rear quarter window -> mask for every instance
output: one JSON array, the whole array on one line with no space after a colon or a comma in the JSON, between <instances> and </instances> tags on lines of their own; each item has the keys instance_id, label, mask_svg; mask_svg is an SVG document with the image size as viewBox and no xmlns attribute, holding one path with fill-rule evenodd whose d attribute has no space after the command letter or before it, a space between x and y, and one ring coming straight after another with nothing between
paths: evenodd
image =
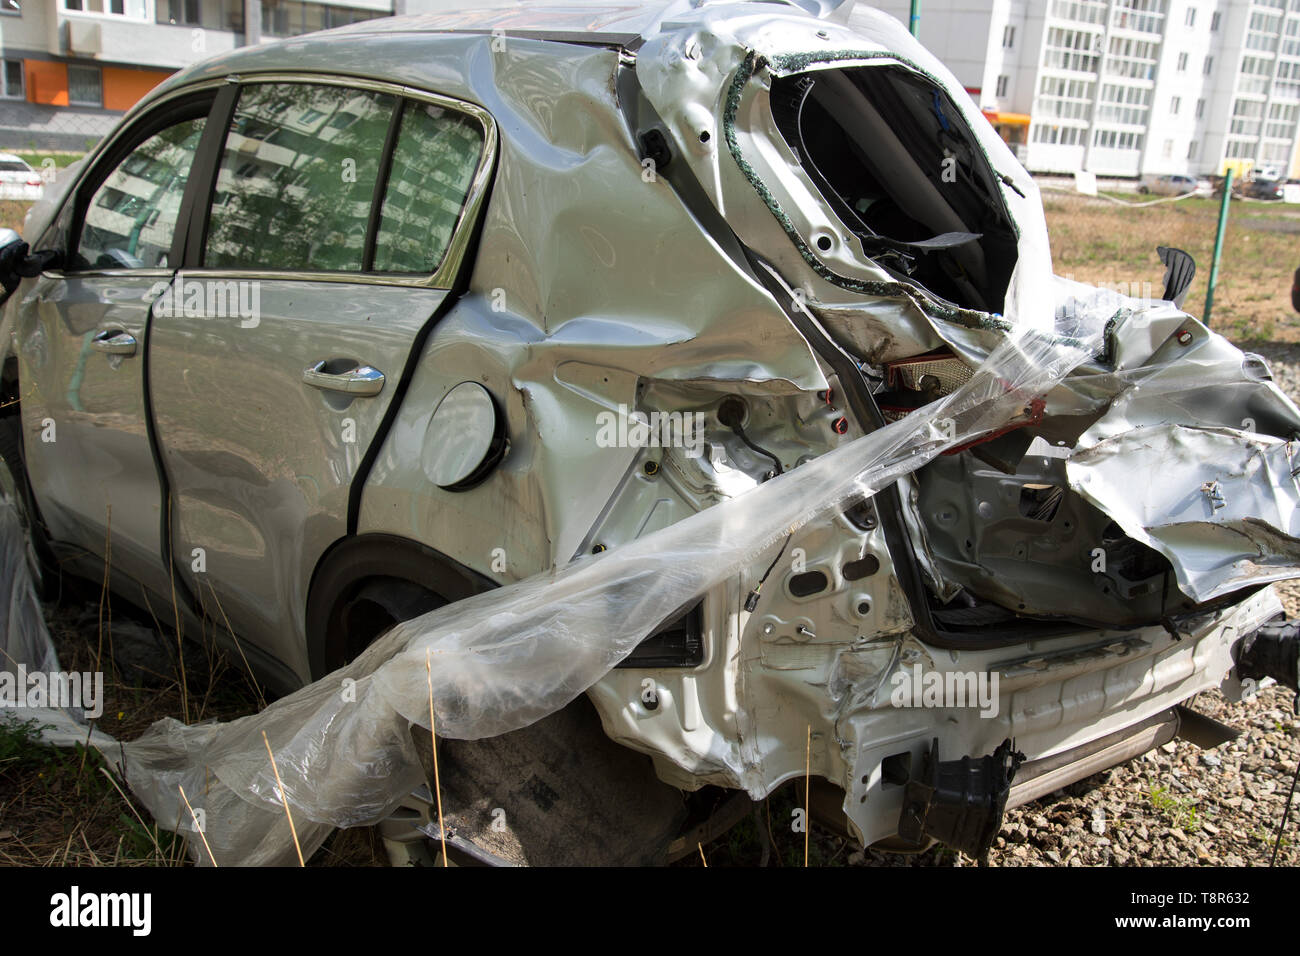
<instances>
[{"instance_id":1,"label":"rear quarter window","mask_svg":"<svg viewBox=\"0 0 1300 956\"><path fill-rule=\"evenodd\" d=\"M410 102L405 107L382 203L374 260L375 272L432 273L438 269L455 231L478 166L484 145L483 132L478 122L462 114L431 104Z\"/></svg>"}]
</instances>

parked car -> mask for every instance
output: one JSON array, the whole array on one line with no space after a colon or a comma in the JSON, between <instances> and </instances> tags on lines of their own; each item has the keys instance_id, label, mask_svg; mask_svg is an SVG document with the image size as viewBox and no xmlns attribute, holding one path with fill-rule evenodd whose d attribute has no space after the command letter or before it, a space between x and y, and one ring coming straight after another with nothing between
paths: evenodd
<instances>
[{"instance_id":1,"label":"parked car","mask_svg":"<svg viewBox=\"0 0 1300 956\"><path fill-rule=\"evenodd\" d=\"M345 665L397 621L629 542L752 489L952 392L1010 331L1009 288L1054 288L1041 200L1030 178L952 75L888 16L858 7L847 26L776 4L519 7L371 22L227 53L171 77L143 99L85 161L0 249L0 267L15 288L3 310L3 474L32 534L37 573L103 575L124 599L180 609L186 629L227 642L275 691L289 691ZM488 749L444 805L460 839L483 848L500 786L537 803L535 815L511 808L511 832L530 862L571 862L578 842L529 853L527 820L554 821L570 788L517 785L560 766L591 806L624 808L628 785L657 806L589 818L584 849L633 845L637 859L667 857L684 809L716 805L717 788L758 799L811 767L815 813L865 844L915 848L935 839L979 855L995 836L1004 810L1166 742L1183 728L1193 695L1269 674L1294 685L1296 675L1269 662L1280 605L1266 584L1300 573L1289 547L1300 490L1275 459L1300 432L1300 415L1262 365L1175 307L1116 309L1098 355L1008 430L939 458L844 512L808 527L688 607L664 607L647 641L561 714L580 729L517 738L508 766ZM945 681L1000 677L992 714L953 704L894 706L890 687L932 676ZM704 428L697 444L600 438L609 416L692 415Z\"/></svg>"},{"instance_id":2,"label":"parked car","mask_svg":"<svg viewBox=\"0 0 1300 956\"><path fill-rule=\"evenodd\" d=\"M1177 196L1208 191L1208 184L1203 188L1201 182L1191 176L1177 175L1150 175L1142 178L1138 187L1138 192L1142 194L1152 194L1164 196Z\"/></svg>"},{"instance_id":3,"label":"parked car","mask_svg":"<svg viewBox=\"0 0 1300 956\"><path fill-rule=\"evenodd\" d=\"M1285 183L1279 180L1261 179L1254 179L1242 183L1241 195L1250 198L1269 201L1279 201L1283 199L1285 194Z\"/></svg>"},{"instance_id":4,"label":"parked car","mask_svg":"<svg viewBox=\"0 0 1300 956\"><path fill-rule=\"evenodd\" d=\"M0 199L33 201L41 197L43 183L40 174L18 155L0 152Z\"/></svg>"}]
</instances>

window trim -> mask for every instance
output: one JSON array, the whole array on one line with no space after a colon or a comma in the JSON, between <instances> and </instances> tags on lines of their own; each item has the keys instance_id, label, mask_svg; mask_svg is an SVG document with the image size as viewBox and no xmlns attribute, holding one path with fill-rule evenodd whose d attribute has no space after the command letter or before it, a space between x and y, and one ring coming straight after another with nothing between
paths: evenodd
<instances>
[{"instance_id":1,"label":"window trim","mask_svg":"<svg viewBox=\"0 0 1300 956\"><path fill-rule=\"evenodd\" d=\"M380 188L387 180L397 139L396 130L406 100L428 103L462 114L478 122L483 132L481 155L455 227L437 271L431 274L381 273L370 271L327 271L214 268L200 265L206 240L211 201L231 116L225 116L220 136L203 189L203 207L190 222L190 235L201 241L187 243L182 265L188 277L238 277L270 281L289 280L396 286L450 290L459 275L483 209L497 159L498 135L495 120L486 109L465 101L405 85L349 75L302 72L269 71L245 73L224 78L237 92L250 85L291 83L334 86L396 96L394 117L385 140L371 211L372 217L383 201Z\"/></svg>"}]
</instances>

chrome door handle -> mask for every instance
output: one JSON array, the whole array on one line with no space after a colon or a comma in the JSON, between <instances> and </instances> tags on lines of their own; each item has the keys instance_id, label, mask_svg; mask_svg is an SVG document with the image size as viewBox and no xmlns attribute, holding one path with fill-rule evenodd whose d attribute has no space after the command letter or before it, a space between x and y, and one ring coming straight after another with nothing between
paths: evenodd
<instances>
[{"instance_id":1,"label":"chrome door handle","mask_svg":"<svg viewBox=\"0 0 1300 956\"><path fill-rule=\"evenodd\" d=\"M304 369L302 377L305 384L316 388L337 391L357 396L371 396L379 394L385 383L384 373L368 365L361 365L343 372L335 373L324 372L326 361L322 360Z\"/></svg>"},{"instance_id":2,"label":"chrome door handle","mask_svg":"<svg viewBox=\"0 0 1300 956\"><path fill-rule=\"evenodd\" d=\"M96 333L90 343L93 349L111 355L135 355L137 348L137 342L134 336L127 332L114 329L108 329Z\"/></svg>"}]
</instances>

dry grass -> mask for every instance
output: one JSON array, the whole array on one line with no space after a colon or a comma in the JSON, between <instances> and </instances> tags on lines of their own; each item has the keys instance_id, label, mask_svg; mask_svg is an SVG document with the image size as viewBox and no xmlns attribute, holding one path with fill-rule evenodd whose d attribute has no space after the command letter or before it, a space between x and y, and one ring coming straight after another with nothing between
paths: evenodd
<instances>
[{"instance_id":1,"label":"dry grass","mask_svg":"<svg viewBox=\"0 0 1300 956\"><path fill-rule=\"evenodd\" d=\"M32 204L28 202L13 200L0 200L0 228L8 227L21 232L24 219L28 210Z\"/></svg>"},{"instance_id":2,"label":"dry grass","mask_svg":"<svg viewBox=\"0 0 1300 956\"><path fill-rule=\"evenodd\" d=\"M1056 272L1090 283L1150 283L1158 296L1164 272L1155 251L1161 245L1184 249L1198 261L1198 273L1186 304L1187 311L1199 316L1203 311L1219 207L1217 200L1191 199L1144 208L1121 207L1103 200L1065 194L1045 193L1045 203ZM1237 342L1300 342L1300 319L1291 307L1290 295L1293 273L1300 264L1300 208L1287 205L1234 202L1225 241L1212 321L1213 328Z\"/></svg>"},{"instance_id":3,"label":"dry grass","mask_svg":"<svg viewBox=\"0 0 1300 956\"><path fill-rule=\"evenodd\" d=\"M139 609L111 599L102 601L96 585L65 578L65 594L46 614L63 670L104 672L104 710L97 726L120 740L133 740L163 716L181 719L188 704L191 721L230 719L258 711L266 702L238 654L232 656L217 648L212 638L225 625L208 619L202 634L185 634L184 665L174 632ZM0 723L0 865L190 865L183 841L158 826L123 784L109 781L103 760L93 751L63 751L40 747L23 732ZM385 861L381 845L369 831L340 831L315 855L310 865L338 866L376 865ZM152 655L140 636L145 630L158 634Z\"/></svg>"}]
</instances>

